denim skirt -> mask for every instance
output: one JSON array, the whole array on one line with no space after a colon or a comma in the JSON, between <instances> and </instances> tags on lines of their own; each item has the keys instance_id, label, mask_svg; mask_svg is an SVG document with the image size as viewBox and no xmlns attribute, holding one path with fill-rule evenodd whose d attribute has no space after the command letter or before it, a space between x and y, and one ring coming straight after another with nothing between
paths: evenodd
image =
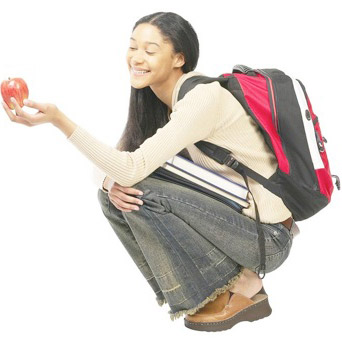
<instances>
[{"instance_id":1,"label":"denim skirt","mask_svg":"<svg viewBox=\"0 0 342 340\"><path fill-rule=\"evenodd\" d=\"M240 213L223 202L181 185L154 178L150 176L132 186L144 193L135 196L144 202L139 211L123 212L115 207L110 200L107 193L100 189L98 191L98 198L103 213L119 239L152 289L159 305L168 304L171 321L186 314L193 314L210 301L214 300L218 295L232 288L245 267L256 272L260 262L258 238L255 220ZM287 258L292 245L293 234L282 223L268 224L260 223L265 237L266 273L276 270Z\"/></svg>"}]
</instances>

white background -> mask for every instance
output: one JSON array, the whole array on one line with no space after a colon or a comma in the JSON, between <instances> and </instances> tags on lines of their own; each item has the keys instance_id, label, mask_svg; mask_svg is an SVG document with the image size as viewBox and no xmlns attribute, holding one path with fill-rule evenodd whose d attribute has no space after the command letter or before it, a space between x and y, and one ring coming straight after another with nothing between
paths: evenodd
<instances>
[{"instance_id":1,"label":"white background","mask_svg":"<svg viewBox=\"0 0 342 340\"><path fill-rule=\"evenodd\" d=\"M54 103L71 119L103 142L114 146L120 136L127 118L130 86L125 57L134 23L141 17L159 11L174 11L192 24L200 40L200 58L196 70L213 77L230 71L236 63L258 68L278 68L303 82L310 97L314 111L319 117L323 134L328 140L327 149L332 173L342 175L341 156L341 92L340 63L342 59L340 44L341 23L336 1L317 2L311 1L185 1L171 0L167 6L160 1L44 1L1 1L0 9L1 17L0 80L19 76L27 81L31 100ZM158 306L153 292L116 236L102 212L97 199L97 189L92 180L93 164L68 141L63 133L51 125L45 124L30 128L11 122L1 106L0 123L0 338L5 340L20 339L112 339L117 335L146 336L150 339L173 339L183 335L190 339L209 336L207 332L195 332L184 327L183 317L172 322L168 314L169 305ZM244 322L225 332L210 333L218 338L238 338L287 339L291 336L326 337L340 333L341 282L339 278L341 259L341 194L335 189L330 205L312 218L298 223L301 233L294 241L290 257L279 269L266 275L264 283L273 312L270 317L253 323Z\"/></svg>"}]
</instances>

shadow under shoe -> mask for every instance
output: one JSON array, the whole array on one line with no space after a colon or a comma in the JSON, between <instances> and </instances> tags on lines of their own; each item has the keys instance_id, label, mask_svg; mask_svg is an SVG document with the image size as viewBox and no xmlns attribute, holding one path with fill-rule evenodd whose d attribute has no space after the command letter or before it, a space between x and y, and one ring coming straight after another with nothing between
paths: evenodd
<instances>
[{"instance_id":1,"label":"shadow under shoe","mask_svg":"<svg viewBox=\"0 0 342 340\"><path fill-rule=\"evenodd\" d=\"M228 290L218 296L215 300L208 303L196 313L192 315L187 315L184 319L184 323L186 327L194 330L205 331L223 331L231 328L236 324L242 321L255 321L271 315L272 311L268 301L268 296L263 288L251 298L250 298L238 293L233 293Z\"/></svg>"}]
</instances>

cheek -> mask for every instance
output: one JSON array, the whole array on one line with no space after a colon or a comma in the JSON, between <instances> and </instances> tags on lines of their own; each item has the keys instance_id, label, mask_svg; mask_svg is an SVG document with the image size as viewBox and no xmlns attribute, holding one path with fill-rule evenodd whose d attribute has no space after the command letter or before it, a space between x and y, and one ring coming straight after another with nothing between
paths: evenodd
<instances>
[{"instance_id":1,"label":"cheek","mask_svg":"<svg viewBox=\"0 0 342 340\"><path fill-rule=\"evenodd\" d=\"M149 64L156 70L161 71L159 72L164 72L169 69L169 65L168 60L167 60L163 58L156 58L152 60L151 59Z\"/></svg>"},{"instance_id":2,"label":"cheek","mask_svg":"<svg viewBox=\"0 0 342 340\"><path fill-rule=\"evenodd\" d=\"M131 58L129 51L128 53L127 51L126 58L127 63L129 63Z\"/></svg>"}]
</instances>

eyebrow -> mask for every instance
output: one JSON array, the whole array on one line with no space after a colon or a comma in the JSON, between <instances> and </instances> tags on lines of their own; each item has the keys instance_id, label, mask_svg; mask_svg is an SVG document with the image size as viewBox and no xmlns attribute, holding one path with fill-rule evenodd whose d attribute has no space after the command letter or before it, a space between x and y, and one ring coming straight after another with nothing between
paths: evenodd
<instances>
[{"instance_id":1,"label":"eyebrow","mask_svg":"<svg viewBox=\"0 0 342 340\"><path fill-rule=\"evenodd\" d=\"M158 46L159 48L160 46L160 45L154 42L147 41L144 43L153 44L154 44ZM130 39L136 41L135 39L131 37Z\"/></svg>"}]
</instances>

